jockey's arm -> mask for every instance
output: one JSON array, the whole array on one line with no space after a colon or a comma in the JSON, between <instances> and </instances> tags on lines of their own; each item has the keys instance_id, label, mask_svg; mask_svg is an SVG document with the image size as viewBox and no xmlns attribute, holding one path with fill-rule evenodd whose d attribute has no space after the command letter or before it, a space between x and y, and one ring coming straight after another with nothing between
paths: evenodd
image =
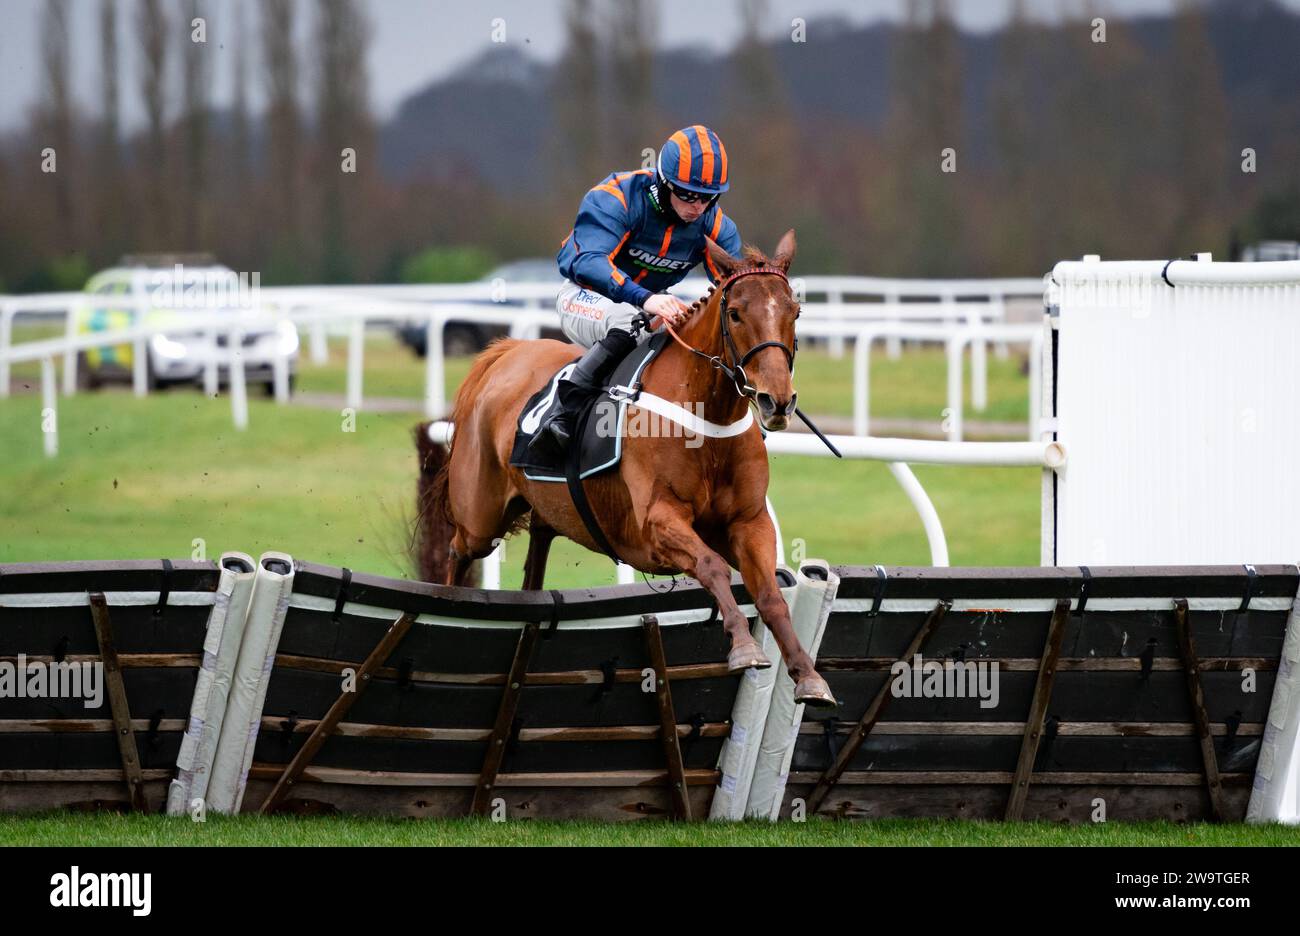
<instances>
[{"instance_id":1,"label":"jockey's arm","mask_svg":"<svg viewBox=\"0 0 1300 936\"><path fill-rule=\"evenodd\" d=\"M719 222L717 235L714 239L717 244L730 255L734 257L740 257L743 249L742 241L736 223L717 208ZM706 261L704 265L706 273L711 282L716 285L720 278L711 260L708 260L706 251Z\"/></svg>"},{"instance_id":2,"label":"jockey's arm","mask_svg":"<svg viewBox=\"0 0 1300 936\"><path fill-rule=\"evenodd\" d=\"M611 194L603 190L591 190L583 199L573 233L575 255L568 269L561 271L572 280L616 302L629 303L641 309L653 294L615 266L613 260L628 234L630 222L626 208Z\"/></svg>"}]
</instances>

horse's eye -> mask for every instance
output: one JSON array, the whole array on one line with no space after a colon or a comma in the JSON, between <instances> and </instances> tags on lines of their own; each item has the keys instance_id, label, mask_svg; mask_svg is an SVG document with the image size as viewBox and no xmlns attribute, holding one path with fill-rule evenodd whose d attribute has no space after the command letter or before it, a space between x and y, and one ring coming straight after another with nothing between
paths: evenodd
<instances>
[{"instance_id":1,"label":"horse's eye","mask_svg":"<svg viewBox=\"0 0 1300 936\"><path fill-rule=\"evenodd\" d=\"M800 316L802 313L802 309L803 308L799 307L796 312L796 316L794 318L797 320Z\"/></svg>"},{"instance_id":2,"label":"horse's eye","mask_svg":"<svg viewBox=\"0 0 1300 936\"><path fill-rule=\"evenodd\" d=\"M741 323L741 318L738 310L734 309L729 310L729 315L732 322L737 323Z\"/></svg>"}]
</instances>

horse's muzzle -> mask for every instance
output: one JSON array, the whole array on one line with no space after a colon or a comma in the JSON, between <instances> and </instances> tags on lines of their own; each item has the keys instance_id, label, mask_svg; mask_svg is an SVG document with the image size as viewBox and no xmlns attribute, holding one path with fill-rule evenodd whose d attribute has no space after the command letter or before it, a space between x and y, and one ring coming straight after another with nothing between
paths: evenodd
<instances>
[{"instance_id":1,"label":"horse's muzzle","mask_svg":"<svg viewBox=\"0 0 1300 936\"><path fill-rule=\"evenodd\" d=\"M787 427L797 405L797 393L792 393L787 400L778 400L768 393L759 391L755 396L755 401L759 411L760 420L764 428L773 431L780 431Z\"/></svg>"}]
</instances>

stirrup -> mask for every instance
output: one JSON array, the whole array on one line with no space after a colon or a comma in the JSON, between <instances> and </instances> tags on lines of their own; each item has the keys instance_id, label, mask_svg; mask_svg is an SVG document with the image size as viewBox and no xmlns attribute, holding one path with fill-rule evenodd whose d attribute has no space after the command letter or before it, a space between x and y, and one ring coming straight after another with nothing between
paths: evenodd
<instances>
[{"instance_id":1,"label":"stirrup","mask_svg":"<svg viewBox=\"0 0 1300 936\"><path fill-rule=\"evenodd\" d=\"M567 444L552 431L552 427L558 417L540 427L529 441L526 450L530 455L540 458L546 458L562 454L567 448Z\"/></svg>"},{"instance_id":2,"label":"stirrup","mask_svg":"<svg viewBox=\"0 0 1300 936\"><path fill-rule=\"evenodd\" d=\"M565 449L572 439L572 428L569 424L571 419L570 414L562 412L553 417L541 431L551 437L557 445Z\"/></svg>"}]
</instances>

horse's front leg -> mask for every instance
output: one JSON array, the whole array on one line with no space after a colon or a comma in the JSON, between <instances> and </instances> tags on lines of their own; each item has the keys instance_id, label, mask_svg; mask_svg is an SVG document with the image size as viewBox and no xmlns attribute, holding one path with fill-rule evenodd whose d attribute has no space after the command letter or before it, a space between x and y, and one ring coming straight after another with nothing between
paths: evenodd
<instances>
[{"instance_id":1,"label":"horse's front leg","mask_svg":"<svg viewBox=\"0 0 1300 936\"><path fill-rule=\"evenodd\" d=\"M693 528L690 508L680 501L664 498L654 502L646 513L646 537L656 562L663 566L681 569L684 573L698 580L714 597L718 604L724 629L731 639L731 649L728 656L728 672L736 672L750 668L764 669L772 665L750 632L749 622L737 604L731 590L731 570L725 559L707 546Z\"/></svg>"},{"instance_id":2,"label":"horse's front leg","mask_svg":"<svg viewBox=\"0 0 1300 936\"><path fill-rule=\"evenodd\" d=\"M796 701L819 706L832 706L837 704L826 681L816 672L811 657L802 646L794 630L788 605L780 591L776 576L776 534L770 516L764 509L749 520L734 522L728 527L729 544L747 588L755 600L756 607L764 623L773 633L795 686Z\"/></svg>"}]
</instances>

